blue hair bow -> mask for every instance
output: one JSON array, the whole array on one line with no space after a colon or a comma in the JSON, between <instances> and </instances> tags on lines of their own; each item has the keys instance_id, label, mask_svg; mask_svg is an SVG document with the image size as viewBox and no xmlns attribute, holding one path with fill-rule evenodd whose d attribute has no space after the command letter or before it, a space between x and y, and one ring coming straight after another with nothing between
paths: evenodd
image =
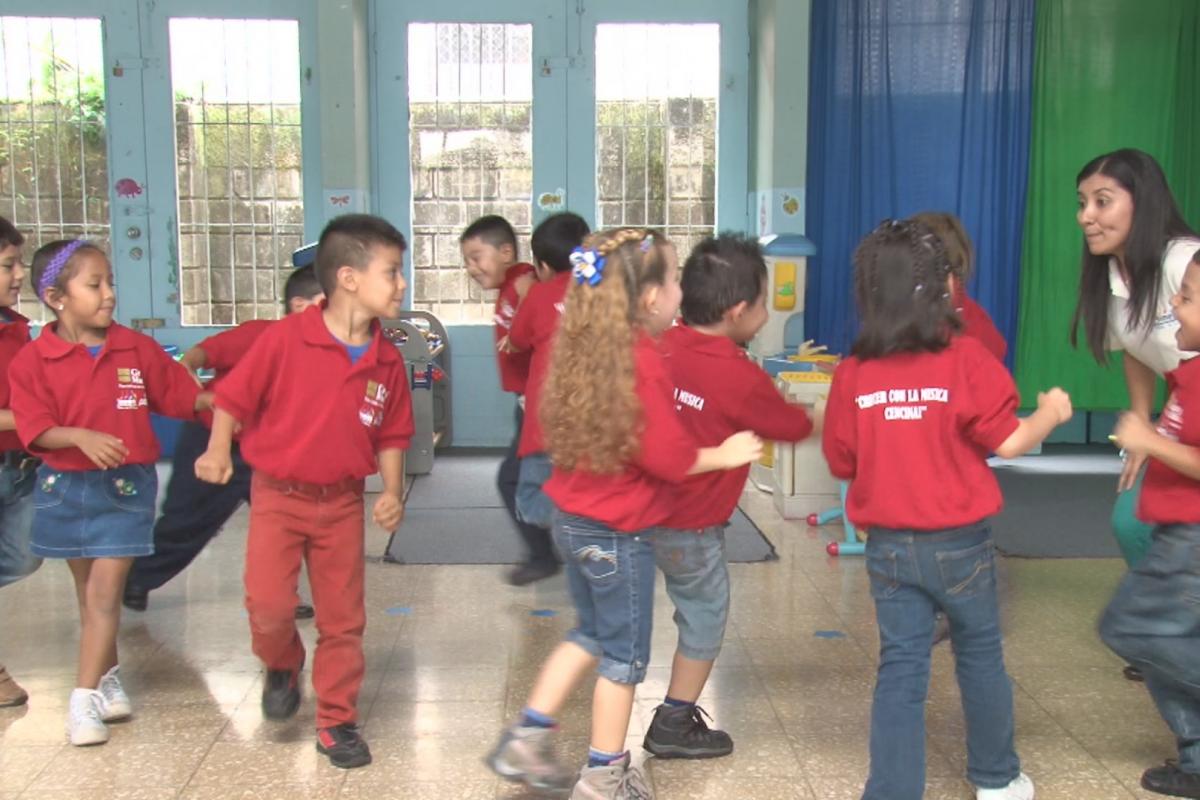
<instances>
[{"instance_id":1,"label":"blue hair bow","mask_svg":"<svg viewBox=\"0 0 1200 800\"><path fill-rule=\"evenodd\" d=\"M600 282L606 262L606 258L593 249L586 249L582 247L577 247L572 252L569 259L573 268L572 273L576 281L581 285L586 284L594 286Z\"/></svg>"}]
</instances>

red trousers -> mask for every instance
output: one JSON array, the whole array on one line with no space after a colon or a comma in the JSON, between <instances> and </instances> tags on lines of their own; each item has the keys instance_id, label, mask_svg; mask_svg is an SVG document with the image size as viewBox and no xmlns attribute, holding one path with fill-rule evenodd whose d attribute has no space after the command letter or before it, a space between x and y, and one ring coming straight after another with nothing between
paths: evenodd
<instances>
[{"instance_id":1,"label":"red trousers","mask_svg":"<svg viewBox=\"0 0 1200 800\"><path fill-rule=\"evenodd\" d=\"M317 698L317 728L357 722L357 702L364 675L363 635L365 624L364 589L364 538L363 481L348 480L334 485L316 485L282 481L255 471L253 478L245 576L246 606L249 615L253 651L270 670L299 670L306 655L294 620L301 559L307 563L319 637L312 665L312 682Z\"/></svg>"}]
</instances>

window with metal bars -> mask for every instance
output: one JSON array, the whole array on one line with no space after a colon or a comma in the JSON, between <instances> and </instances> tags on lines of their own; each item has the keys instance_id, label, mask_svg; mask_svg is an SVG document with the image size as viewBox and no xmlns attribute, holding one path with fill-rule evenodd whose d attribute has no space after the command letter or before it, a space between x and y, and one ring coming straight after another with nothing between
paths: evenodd
<instances>
[{"instance_id":1,"label":"window with metal bars","mask_svg":"<svg viewBox=\"0 0 1200 800\"><path fill-rule=\"evenodd\" d=\"M26 258L41 244L64 238L87 238L107 249L110 235L101 22L97 19L47 18L4 16L0 18L0 196L0 214L10 219L27 239ZM53 318L37 298L31 281L25 281L17 310L37 322Z\"/></svg>"},{"instance_id":2,"label":"window with metal bars","mask_svg":"<svg viewBox=\"0 0 1200 800\"><path fill-rule=\"evenodd\" d=\"M302 148L300 101L299 24L292 20L200 19L180 18L170 20L171 74L174 92L177 182L179 210L179 278L183 325L225 325L280 316L282 285L291 269L290 254L303 243Z\"/></svg>"}]
</instances>

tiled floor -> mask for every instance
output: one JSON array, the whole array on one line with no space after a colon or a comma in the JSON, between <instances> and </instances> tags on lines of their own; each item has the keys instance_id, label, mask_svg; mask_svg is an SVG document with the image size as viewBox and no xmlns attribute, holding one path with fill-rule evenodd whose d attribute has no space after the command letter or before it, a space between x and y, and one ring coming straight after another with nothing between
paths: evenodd
<instances>
[{"instance_id":1,"label":"tiled floor","mask_svg":"<svg viewBox=\"0 0 1200 800\"><path fill-rule=\"evenodd\" d=\"M0 658L33 695L28 708L0 711L0 800L288 798L508 798L520 794L491 775L480 761L503 722L520 708L542 660L571 622L571 609L561 578L528 589L509 588L496 567L368 566L367 680L361 705L375 763L348 773L331 767L314 751L311 691L296 720L281 725L264 722L259 712L260 668L250 651L239 585L245 513L185 575L152 597L151 611L123 619L120 645L123 675L137 714L102 747L77 750L64 744L63 719L74 670L76 622L71 584L64 565L50 562L35 576L0 592ZM766 497L748 495L747 510L778 545L780 561L733 566L734 601L728 641L702 703L737 741L733 756L709 762L647 761L659 798L857 799L865 776L868 718L876 648L872 609L861 559L826 557L822 533L779 520ZM1008 561L1006 568L1006 652L1014 680L1019 752L1042 800L1101 800L1156 797L1136 788L1141 770L1172 755L1172 741L1142 687L1122 680L1119 663L1094 635L1095 619L1124 568L1118 561ZM938 647L929 706L928 799L965 800L974 796L964 780L963 726L949 649ZM666 686L674 639L671 610L660 585L653 666L639 693L629 744L634 748ZM585 753L589 687L580 687L564 717L563 751L574 761ZM368 536L369 553L381 554L386 537L376 530ZM316 630L309 621L301 626L311 652Z\"/></svg>"}]
</instances>

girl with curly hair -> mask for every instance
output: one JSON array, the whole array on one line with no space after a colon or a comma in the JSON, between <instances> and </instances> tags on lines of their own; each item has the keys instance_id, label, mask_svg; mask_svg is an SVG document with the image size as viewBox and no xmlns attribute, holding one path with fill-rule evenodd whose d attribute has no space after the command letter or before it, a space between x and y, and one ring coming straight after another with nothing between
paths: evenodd
<instances>
[{"instance_id":1,"label":"girl with curly hair","mask_svg":"<svg viewBox=\"0 0 1200 800\"><path fill-rule=\"evenodd\" d=\"M553 535L565 560L569 590L578 615L577 625L546 661L520 718L505 730L487 762L498 774L540 790L565 790L574 783L572 798L651 798L652 791L624 748L636 685L644 679L649 657L656 566L651 536L667 515L666 490L688 475L746 465L761 456L761 441L751 432L736 433L716 448L698 448L675 419L673 386L655 339L674 322L681 296L676 251L665 238L648 230L623 229L594 233L572 255L572 277L540 407L542 427L554 470L544 489L558 508ZM577 780L557 762L553 750L554 719L575 686L592 670L597 669L589 758Z\"/></svg>"}]
</instances>

